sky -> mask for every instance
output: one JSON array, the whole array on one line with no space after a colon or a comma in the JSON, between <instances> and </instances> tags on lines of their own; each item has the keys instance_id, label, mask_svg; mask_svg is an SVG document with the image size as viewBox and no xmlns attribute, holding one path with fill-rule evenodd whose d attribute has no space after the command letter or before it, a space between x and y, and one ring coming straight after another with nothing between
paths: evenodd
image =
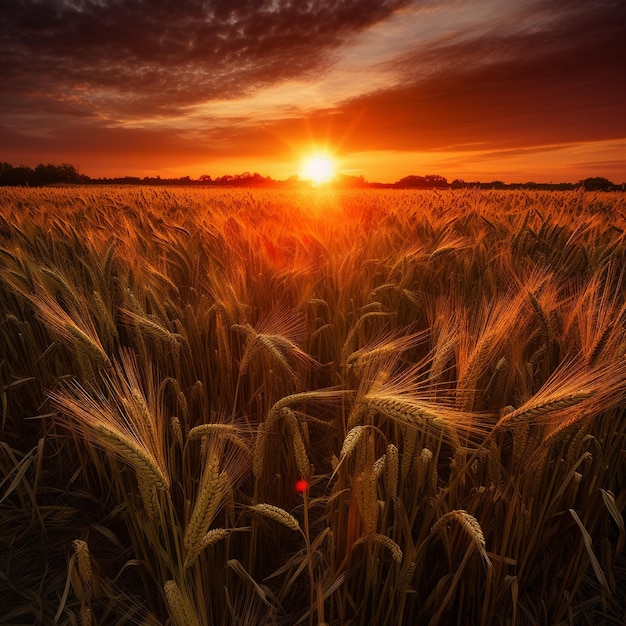
<instances>
[{"instance_id":1,"label":"sky","mask_svg":"<svg viewBox=\"0 0 626 626\"><path fill-rule=\"evenodd\" d=\"M618 183L626 182L626 6L624 0L136 0L7 0L0 4L0 161L21 165L72 163L88 176L218 176L252 171L281 180L298 173L306 155L326 151L334 156L339 173L390 183L404 176L436 174L453 179L514 182L572 182L599 175Z\"/></svg>"}]
</instances>

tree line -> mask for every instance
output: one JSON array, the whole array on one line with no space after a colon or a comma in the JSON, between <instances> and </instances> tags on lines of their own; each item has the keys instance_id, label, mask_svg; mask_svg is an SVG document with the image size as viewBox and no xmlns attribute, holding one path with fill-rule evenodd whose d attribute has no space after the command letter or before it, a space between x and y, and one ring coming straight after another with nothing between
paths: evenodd
<instances>
[{"instance_id":1,"label":"tree line","mask_svg":"<svg viewBox=\"0 0 626 626\"><path fill-rule=\"evenodd\" d=\"M5 162L0 162L0 186L30 186L34 187L54 185L110 184L121 185L176 185L232 187L294 188L313 184L294 175L284 180L277 180L254 173L245 172L237 175L226 175L214 178L205 173L196 179L186 176L176 178L142 177L133 176L94 178L80 173L74 165L65 163L59 165L49 164L40 164L33 168L21 165L15 166ZM352 176L339 174L328 184L336 188L454 189L469 188L494 189L523 189L568 190L580 188L590 191L626 191L626 183L616 184L604 177L594 177L586 178L575 183L538 183L534 182L514 183L507 183L497 180L487 182L456 179L449 183L445 177L438 175L408 175L393 183L368 182L361 176Z\"/></svg>"}]
</instances>

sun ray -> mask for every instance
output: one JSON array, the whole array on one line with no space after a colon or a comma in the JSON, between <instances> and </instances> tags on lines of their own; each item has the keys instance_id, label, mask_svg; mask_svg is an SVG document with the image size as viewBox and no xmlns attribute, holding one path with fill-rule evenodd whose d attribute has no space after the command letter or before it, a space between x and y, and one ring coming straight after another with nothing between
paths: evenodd
<instances>
[{"instance_id":1,"label":"sun ray","mask_svg":"<svg viewBox=\"0 0 626 626\"><path fill-rule=\"evenodd\" d=\"M317 153L306 157L303 161L300 173L301 177L312 182L316 186L330 181L335 176L335 164L334 159L330 155L323 153Z\"/></svg>"}]
</instances>

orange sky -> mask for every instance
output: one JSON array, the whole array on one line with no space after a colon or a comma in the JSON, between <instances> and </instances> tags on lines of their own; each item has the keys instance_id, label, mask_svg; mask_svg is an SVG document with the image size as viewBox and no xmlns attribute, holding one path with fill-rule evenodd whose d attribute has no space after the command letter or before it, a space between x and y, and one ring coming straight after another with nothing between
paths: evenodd
<instances>
[{"instance_id":1,"label":"orange sky","mask_svg":"<svg viewBox=\"0 0 626 626\"><path fill-rule=\"evenodd\" d=\"M410 174L439 174L451 179L517 182L577 181L588 176L604 176L618 183L626 182L626 4L621 0L522 0L512 3L495 0L240 0L156 0L15 0L0 4L0 54L4 61L0 87L0 160L14 164L71 163L90 176L149 175L169 176L255 172L281 179L298 173L303 155L318 147L334 152L340 172L388 183Z\"/></svg>"}]
</instances>

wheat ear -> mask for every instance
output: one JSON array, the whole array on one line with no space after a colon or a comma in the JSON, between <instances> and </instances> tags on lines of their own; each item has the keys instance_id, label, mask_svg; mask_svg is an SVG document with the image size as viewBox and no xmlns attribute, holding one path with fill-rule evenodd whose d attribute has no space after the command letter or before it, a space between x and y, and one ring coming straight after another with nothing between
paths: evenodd
<instances>
[{"instance_id":1,"label":"wheat ear","mask_svg":"<svg viewBox=\"0 0 626 626\"><path fill-rule=\"evenodd\" d=\"M228 475L224 472L219 473L219 457L216 451L212 450L208 461L204 469L200 482L199 490L193 510L183 538L183 544L187 552L185 563L186 568L190 567L195 561L201 550L201 540L205 535L220 506L228 484Z\"/></svg>"},{"instance_id":2,"label":"wheat ear","mask_svg":"<svg viewBox=\"0 0 626 626\"><path fill-rule=\"evenodd\" d=\"M80 611L80 622L81 626L92 626L93 622L92 612L90 607L86 605L82 605Z\"/></svg>"},{"instance_id":3,"label":"wheat ear","mask_svg":"<svg viewBox=\"0 0 626 626\"><path fill-rule=\"evenodd\" d=\"M281 414L285 416L289 425L292 435L293 445L296 464L301 477L308 478L311 473L311 466L299 423L294 413L291 409L285 407L281 410Z\"/></svg>"},{"instance_id":4,"label":"wheat ear","mask_svg":"<svg viewBox=\"0 0 626 626\"><path fill-rule=\"evenodd\" d=\"M372 540L384 546L389 549L393 559L399 566L402 561L403 557L403 553L401 549L398 544L386 535L376 533L370 537Z\"/></svg>"},{"instance_id":5,"label":"wheat ear","mask_svg":"<svg viewBox=\"0 0 626 626\"><path fill-rule=\"evenodd\" d=\"M482 556L486 554L486 543L483 531L477 519L465 510L453 510L442 516L431 528L431 535L438 533L445 526L454 521L461 526L468 536L475 544Z\"/></svg>"},{"instance_id":6,"label":"wheat ear","mask_svg":"<svg viewBox=\"0 0 626 626\"><path fill-rule=\"evenodd\" d=\"M372 468L368 468L370 469L362 474L362 496L363 526L366 535L373 535L376 531L379 509L377 497L377 481L376 476Z\"/></svg>"},{"instance_id":7,"label":"wheat ear","mask_svg":"<svg viewBox=\"0 0 626 626\"><path fill-rule=\"evenodd\" d=\"M199 626L199 622L192 606L188 598L184 595L177 583L173 580L168 580L164 586L164 590L166 601L171 619L174 626Z\"/></svg>"},{"instance_id":8,"label":"wheat ear","mask_svg":"<svg viewBox=\"0 0 626 626\"><path fill-rule=\"evenodd\" d=\"M340 454L340 458L344 458L355 448L358 443L361 436L367 427L359 425L354 427L347 433L341 448Z\"/></svg>"},{"instance_id":9,"label":"wheat ear","mask_svg":"<svg viewBox=\"0 0 626 626\"><path fill-rule=\"evenodd\" d=\"M146 317L128 310L122 310L121 313L126 319L135 323L140 331L152 337L173 345L179 345L182 338L182 336L176 333L173 333L158 323Z\"/></svg>"},{"instance_id":10,"label":"wheat ear","mask_svg":"<svg viewBox=\"0 0 626 626\"><path fill-rule=\"evenodd\" d=\"M313 390L315 391L302 392L288 395L282 398L273 405L268 413L266 420L267 426L270 426L279 418L281 409L287 407L291 407L291 405L306 402L310 400L327 401L335 401L347 395L353 395L354 392L350 390Z\"/></svg>"},{"instance_id":11,"label":"wheat ear","mask_svg":"<svg viewBox=\"0 0 626 626\"><path fill-rule=\"evenodd\" d=\"M280 507L264 503L251 506L250 509L281 524L294 531L302 531L299 522L289 513Z\"/></svg>"},{"instance_id":12,"label":"wheat ear","mask_svg":"<svg viewBox=\"0 0 626 626\"><path fill-rule=\"evenodd\" d=\"M529 401L517 409L506 414L500 418L496 425L496 429L500 429L512 426L522 420L533 420L545 415L571 407L578 404L593 395L592 391L582 390L574 393L552 395L543 400L536 402Z\"/></svg>"},{"instance_id":13,"label":"wheat ear","mask_svg":"<svg viewBox=\"0 0 626 626\"><path fill-rule=\"evenodd\" d=\"M170 479L161 468L154 457L143 447L138 445L135 441L118 430L102 423L92 425L96 434L101 441L104 447L115 452L138 472L143 474L142 480L147 484L153 484L157 489L170 490Z\"/></svg>"},{"instance_id":14,"label":"wheat ear","mask_svg":"<svg viewBox=\"0 0 626 626\"><path fill-rule=\"evenodd\" d=\"M215 423L209 423L205 424L201 424L191 429L188 434L188 440L203 439L208 436L213 435L226 439L234 444L246 453L250 453L248 446L238 433L241 432L239 428L231 424Z\"/></svg>"},{"instance_id":15,"label":"wheat ear","mask_svg":"<svg viewBox=\"0 0 626 626\"><path fill-rule=\"evenodd\" d=\"M170 425L172 430L172 433L174 440L178 446L182 449L184 445L183 434L181 423L178 417L174 416L171 419Z\"/></svg>"},{"instance_id":16,"label":"wheat ear","mask_svg":"<svg viewBox=\"0 0 626 626\"><path fill-rule=\"evenodd\" d=\"M76 557L77 567L80 579L82 583L84 598L80 598L83 600L89 600L91 597L93 589L93 575L90 552L89 551L88 544L83 540L77 539L73 541L73 545Z\"/></svg>"},{"instance_id":17,"label":"wheat ear","mask_svg":"<svg viewBox=\"0 0 626 626\"><path fill-rule=\"evenodd\" d=\"M385 464L385 484L388 494L393 497L397 496L399 469L399 452L397 447L393 444L389 444L387 448Z\"/></svg>"},{"instance_id":18,"label":"wheat ear","mask_svg":"<svg viewBox=\"0 0 626 626\"><path fill-rule=\"evenodd\" d=\"M260 479L262 475L264 462L265 450L265 445L267 437L267 430L266 423L263 422L258 425L256 435L253 458L253 474L256 479Z\"/></svg>"}]
</instances>

